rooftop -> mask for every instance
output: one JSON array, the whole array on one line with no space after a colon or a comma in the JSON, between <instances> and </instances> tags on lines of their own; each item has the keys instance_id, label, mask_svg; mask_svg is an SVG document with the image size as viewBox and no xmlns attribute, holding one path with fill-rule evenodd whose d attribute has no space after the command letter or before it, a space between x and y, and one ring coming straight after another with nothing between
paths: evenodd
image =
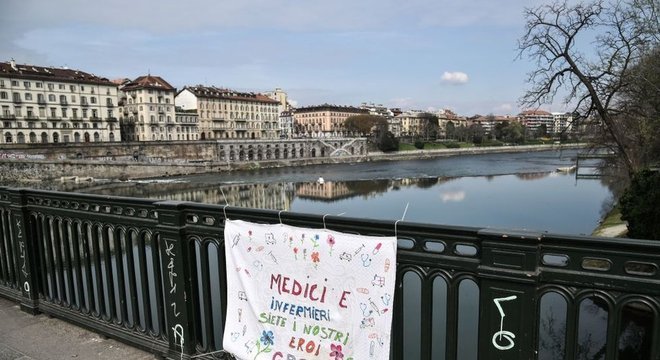
<instances>
[{"instance_id":1,"label":"rooftop","mask_svg":"<svg viewBox=\"0 0 660 360\"><path fill-rule=\"evenodd\" d=\"M209 86L197 85L195 86L185 86L180 92L187 90L194 94L196 97L218 99L222 99L246 101L274 104L279 104L280 101L274 100L267 96L259 93L247 92L240 92L229 89L214 87L216 86Z\"/></svg>"},{"instance_id":2,"label":"rooftop","mask_svg":"<svg viewBox=\"0 0 660 360\"><path fill-rule=\"evenodd\" d=\"M0 76L6 76L16 78L36 80L55 81L82 83L116 86L117 85L105 78L97 76L93 74L78 70L65 68L46 67L42 66L22 64L17 64L12 61L10 62L0 62Z\"/></svg>"}]
</instances>

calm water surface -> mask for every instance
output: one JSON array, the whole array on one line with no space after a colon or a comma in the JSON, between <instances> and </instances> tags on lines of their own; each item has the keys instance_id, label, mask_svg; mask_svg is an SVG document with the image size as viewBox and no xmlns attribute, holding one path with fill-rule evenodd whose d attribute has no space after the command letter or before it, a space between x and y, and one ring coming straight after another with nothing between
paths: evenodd
<instances>
[{"instance_id":1,"label":"calm water surface","mask_svg":"<svg viewBox=\"0 0 660 360\"><path fill-rule=\"evenodd\" d=\"M273 169L161 179L151 181L107 184L73 191L102 194L190 201L237 206L322 214L344 214L344 216L382 219L400 219L409 205L404 219L408 221L453 225L533 230L570 234L589 234L597 225L604 204L611 200L611 191L598 180L576 180L574 174L557 173L556 168L575 164L576 151L547 151L534 153L477 155L424 160L363 163ZM320 176L325 180L321 185L317 180Z\"/></svg>"}]
</instances>

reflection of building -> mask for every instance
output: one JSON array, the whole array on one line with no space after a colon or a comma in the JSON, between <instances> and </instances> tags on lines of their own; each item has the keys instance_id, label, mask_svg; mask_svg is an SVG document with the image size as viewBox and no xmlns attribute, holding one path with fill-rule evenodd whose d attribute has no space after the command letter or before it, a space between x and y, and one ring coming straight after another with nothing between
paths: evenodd
<instances>
[{"instance_id":1,"label":"reflection of building","mask_svg":"<svg viewBox=\"0 0 660 360\"><path fill-rule=\"evenodd\" d=\"M361 109L349 106L341 106L326 104L306 107L296 109L294 113L294 126L298 134L302 136L319 137L332 137L343 136L346 130L344 126L344 122L348 117L356 115L368 114L368 110Z\"/></svg>"},{"instance_id":2,"label":"reflection of building","mask_svg":"<svg viewBox=\"0 0 660 360\"><path fill-rule=\"evenodd\" d=\"M296 195L301 198L317 199L327 201L332 201L350 197L356 194L348 187L346 182L336 182L326 181L322 183L315 182L313 183L300 183L296 185Z\"/></svg>"},{"instance_id":3,"label":"reflection of building","mask_svg":"<svg viewBox=\"0 0 660 360\"><path fill-rule=\"evenodd\" d=\"M550 175L552 173L550 172L536 172L532 173L519 173L515 176L523 180L536 180L544 178Z\"/></svg>"},{"instance_id":4,"label":"reflection of building","mask_svg":"<svg viewBox=\"0 0 660 360\"><path fill-rule=\"evenodd\" d=\"M291 183L273 183L220 185L206 186L199 186L199 184L185 183L139 183L133 182L125 187L114 186L94 193L101 194L134 197L144 197L153 199L197 202L211 204L223 204L227 203L231 206L279 210L289 210L294 194Z\"/></svg>"},{"instance_id":5,"label":"reflection of building","mask_svg":"<svg viewBox=\"0 0 660 360\"><path fill-rule=\"evenodd\" d=\"M160 77L148 75L139 77L120 86L121 98L119 110L124 140L131 141L140 141L177 140L177 129L180 130L175 121L174 96L177 90Z\"/></svg>"},{"instance_id":6,"label":"reflection of building","mask_svg":"<svg viewBox=\"0 0 660 360\"><path fill-rule=\"evenodd\" d=\"M200 139L274 139L279 138L279 102L261 94L249 93L220 88L199 85L185 87L176 96L176 104L184 110L196 110L198 114Z\"/></svg>"},{"instance_id":7,"label":"reflection of building","mask_svg":"<svg viewBox=\"0 0 660 360\"><path fill-rule=\"evenodd\" d=\"M0 121L3 143L35 143L92 142L120 141L120 131L117 119L117 86L109 80L86 72L64 68L54 68L32 65L17 64L13 61L0 63Z\"/></svg>"}]
</instances>

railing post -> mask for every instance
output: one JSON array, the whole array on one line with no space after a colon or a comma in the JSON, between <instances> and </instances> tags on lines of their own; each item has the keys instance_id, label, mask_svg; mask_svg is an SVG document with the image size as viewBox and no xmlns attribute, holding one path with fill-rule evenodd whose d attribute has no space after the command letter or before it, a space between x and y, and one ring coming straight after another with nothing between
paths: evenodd
<instances>
[{"instance_id":1,"label":"railing post","mask_svg":"<svg viewBox=\"0 0 660 360\"><path fill-rule=\"evenodd\" d=\"M536 359L536 334L538 327L538 317L536 313L536 298L538 251L538 243L542 235L534 233L505 233L483 230L478 232L481 240L482 262L478 269L481 280L480 295L479 359Z\"/></svg>"},{"instance_id":2,"label":"railing post","mask_svg":"<svg viewBox=\"0 0 660 360\"><path fill-rule=\"evenodd\" d=\"M39 293L38 288L38 270L36 267L38 263L37 240L28 225L30 221L25 197L26 189L10 189L10 200L11 222L14 248L13 250L17 263L18 277L22 295L20 301L20 306L21 310L34 315L39 313L38 304Z\"/></svg>"},{"instance_id":3,"label":"railing post","mask_svg":"<svg viewBox=\"0 0 660 360\"><path fill-rule=\"evenodd\" d=\"M160 236L159 244L162 269L163 288L165 295L164 299L169 347L168 357L176 359L190 358L190 355L194 353L196 346L194 316L192 284L193 279L190 269L191 264L194 260L184 237L183 230L185 223L184 215L180 209L182 203L175 201L163 201L155 204L158 214L158 220L157 231Z\"/></svg>"}]
</instances>

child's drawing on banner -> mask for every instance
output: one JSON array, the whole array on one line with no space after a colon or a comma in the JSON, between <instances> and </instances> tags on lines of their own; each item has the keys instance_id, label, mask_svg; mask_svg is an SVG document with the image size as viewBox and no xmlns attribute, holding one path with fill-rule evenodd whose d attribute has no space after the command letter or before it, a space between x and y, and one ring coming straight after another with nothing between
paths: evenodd
<instances>
[{"instance_id":1,"label":"child's drawing on banner","mask_svg":"<svg viewBox=\"0 0 660 360\"><path fill-rule=\"evenodd\" d=\"M223 341L224 349L240 359L268 359L278 360L307 359L352 360L363 359L389 359L390 338L396 269L396 237L361 236L320 229L298 228L281 224L268 225L227 220L225 227L225 243L228 280L227 289L228 308Z\"/></svg>"}]
</instances>

